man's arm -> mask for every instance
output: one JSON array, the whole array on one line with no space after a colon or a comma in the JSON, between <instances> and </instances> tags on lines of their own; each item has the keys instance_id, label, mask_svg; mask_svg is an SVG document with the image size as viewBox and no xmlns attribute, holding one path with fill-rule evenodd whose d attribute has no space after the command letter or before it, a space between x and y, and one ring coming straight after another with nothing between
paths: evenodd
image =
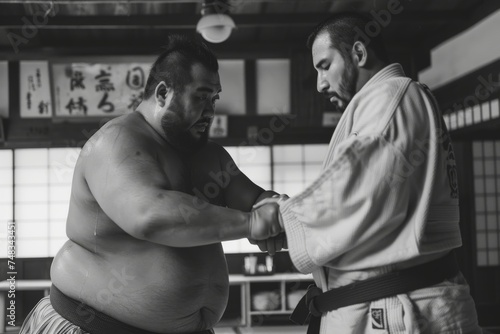
<instances>
[{"instance_id":1,"label":"man's arm","mask_svg":"<svg viewBox=\"0 0 500 334\"><path fill-rule=\"evenodd\" d=\"M259 202L268 203L277 202L279 198L287 197L289 196L279 194L271 190L265 190L254 183L242 172L238 168L231 157L223 147L219 146L218 153L220 163L224 171L230 175L230 180L225 189L225 200L228 207L233 208L237 208L244 211L250 211L256 204L256 208L263 206L257 205ZM266 252L272 255L277 251L287 247L286 241L286 237L284 233L278 235L264 240L256 240L249 237L249 242L253 244L257 244L260 250ZM272 199L274 197L277 199Z\"/></svg>"},{"instance_id":2,"label":"man's arm","mask_svg":"<svg viewBox=\"0 0 500 334\"><path fill-rule=\"evenodd\" d=\"M106 215L126 232L136 238L175 247L189 247L242 238L265 239L280 232L277 216L277 207L247 213L232 209L209 204L187 194L170 189L170 182L151 151L146 144L142 144L125 128L109 128L98 146L94 147L86 162L100 162L85 166L85 178L93 195Z\"/></svg>"},{"instance_id":3,"label":"man's arm","mask_svg":"<svg viewBox=\"0 0 500 334\"><path fill-rule=\"evenodd\" d=\"M216 144L211 144L214 145L214 150L219 158L221 168L229 177L229 183L224 189L224 199L227 207L236 209L247 212L251 211L254 204L258 203L261 200L278 194L276 192L269 190L265 190L250 180L237 166L229 154L223 147Z\"/></svg>"}]
</instances>

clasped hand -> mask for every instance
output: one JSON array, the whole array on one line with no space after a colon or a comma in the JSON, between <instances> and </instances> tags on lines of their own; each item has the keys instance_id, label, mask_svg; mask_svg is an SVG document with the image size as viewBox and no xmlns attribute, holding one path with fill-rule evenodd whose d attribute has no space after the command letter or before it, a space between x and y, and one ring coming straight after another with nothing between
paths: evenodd
<instances>
[{"instance_id":1,"label":"clasped hand","mask_svg":"<svg viewBox=\"0 0 500 334\"><path fill-rule=\"evenodd\" d=\"M288 248L287 245L286 235L284 232L284 228L279 210L279 204L289 197L286 195L276 195L271 198L267 198L255 204L251 213L250 230L250 235L249 242L252 244L257 244L260 250L264 252L268 252L270 255L274 255L278 251L284 248Z\"/></svg>"}]
</instances>

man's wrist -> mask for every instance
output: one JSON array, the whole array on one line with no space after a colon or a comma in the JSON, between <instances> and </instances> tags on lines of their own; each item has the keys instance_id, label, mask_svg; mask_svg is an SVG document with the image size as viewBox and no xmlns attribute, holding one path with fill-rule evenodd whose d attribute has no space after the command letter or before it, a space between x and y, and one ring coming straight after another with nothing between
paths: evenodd
<instances>
[{"instance_id":1,"label":"man's wrist","mask_svg":"<svg viewBox=\"0 0 500 334\"><path fill-rule=\"evenodd\" d=\"M253 239L252 236L252 228L251 224L252 218L252 212L247 212L249 213L244 213L245 220L244 223L246 227L247 235L245 237L248 239Z\"/></svg>"},{"instance_id":2,"label":"man's wrist","mask_svg":"<svg viewBox=\"0 0 500 334\"><path fill-rule=\"evenodd\" d=\"M285 231L284 225L284 221L281 212L281 205L289 199L289 196L285 194L281 194L279 197L278 204L279 208L278 209L278 213L279 223L281 227L282 231Z\"/></svg>"},{"instance_id":3,"label":"man's wrist","mask_svg":"<svg viewBox=\"0 0 500 334\"><path fill-rule=\"evenodd\" d=\"M255 204L267 198L271 198L279 194L271 190L266 190L262 192L255 201Z\"/></svg>"}]
</instances>

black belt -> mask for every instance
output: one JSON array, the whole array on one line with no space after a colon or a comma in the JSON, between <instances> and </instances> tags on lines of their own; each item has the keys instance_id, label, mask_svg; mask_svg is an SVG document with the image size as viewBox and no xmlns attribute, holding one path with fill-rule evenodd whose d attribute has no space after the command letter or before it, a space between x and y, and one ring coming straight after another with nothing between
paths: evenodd
<instances>
[{"instance_id":1,"label":"black belt","mask_svg":"<svg viewBox=\"0 0 500 334\"><path fill-rule=\"evenodd\" d=\"M459 270L453 251L445 256L436 260L409 268L360 281L324 292L319 288L313 285L309 286L306 294L299 302L289 319L298 324L303 325L309 317L311 318L307 334L319 333L319 325L322 314L343 307L356 304L368 302L385 298L434 285L439 283L458 274Z\"/></svg>"},{"instance_id":2,"label":"black belt","mask_svg":"<svg viewBox=\"0 0 500 334\"><path fill-rule=\"evenodd\" d=\"M67 296L52 284L50 292L50 298L51 304L55 311L64 318L80 328L86 332L93 334L110 334L114 333L125 334L158 334L123 323L103 313L98 311L91 307ZM214 334L213 330L198 331L190 334Z\"/></svg>"}]
</instances>

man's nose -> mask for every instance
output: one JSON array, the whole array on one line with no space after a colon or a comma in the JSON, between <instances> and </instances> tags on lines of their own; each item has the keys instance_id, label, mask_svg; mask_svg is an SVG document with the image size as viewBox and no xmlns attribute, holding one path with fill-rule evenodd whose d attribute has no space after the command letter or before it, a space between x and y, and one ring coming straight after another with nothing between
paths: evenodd
<instances>
[{"instance_id":1,"label":"man's nose","mask_svg":"<svg viewBox=\"0 0 500 334\"><path fill-rule=\"evenodd\" d=\"M209 117L213 117L215 113L215 104L210 101L211 102L207 102L203 111L203 116Z\"/></svg>"},{"instance_id":2,"label":"man's nose","mask_svg":"<svg viewBox=\"0 0 500 334\"><path fill-rule=\"evenodd\" d=\"M327 81L323 76L319 75L318 74L317 81L317 91L321 93L322 92L328 90L329 86L329 85Z\"/></svg>"}]
</instances>

